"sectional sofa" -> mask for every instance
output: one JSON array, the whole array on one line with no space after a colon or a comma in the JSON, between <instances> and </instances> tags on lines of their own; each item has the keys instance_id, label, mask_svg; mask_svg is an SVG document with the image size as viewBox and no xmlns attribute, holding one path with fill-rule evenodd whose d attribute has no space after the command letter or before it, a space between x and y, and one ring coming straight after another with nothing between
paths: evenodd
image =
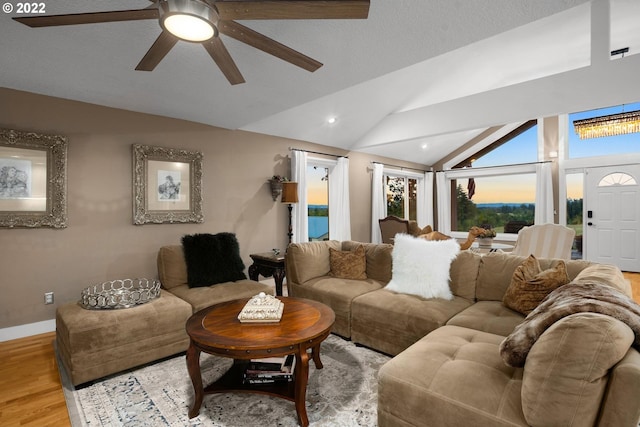
<instances>
[{"instance_id":1,"label":"sectional sofa","mask_svg":"<svg viewBox=\"0 0 640 427\"><path fill-rule=\"evenodd\" d=\"M135 307L115 310L88 310L73 302L61 305L56 311L56 344L59 356L74 385L79 385L115 373L186 351L190 342L185 330L186 321L195 312L215 304L240 298L249 298L261 292L273 294L273 289L267 285L249 280L239 280L220 283L211 286L189 287L186 261L182 245L168 245L160 248L157 255L158 276L162 284L161 294L159 298Z\"/></svg>"},{"instance_id":2,"label":"sectional sofa","mask_svg":"<svg viewBox=\"0 0 640 427\"><path fill-rule=\"evenodd\" d=\"M506 363L510 343L530 329L538 311L557 313L559 309L553 306L545 311L552 294L528 316L507 307L503 301L514 277L528 259L499 252L484 255L462 250L451 263L449 271L452 299L426 298L384 289L392 277L392 245L331 241L290 244L286 256L287 287L290 295L317 300L331 306L337 314L333 332L360 344L394 356L378 373L378 426L387 426L622 426L637 427L640 414L640 354L632 345L640 341L627 324L584 303L575 314L563 315L537 336L522 366L511 366ZM543 271L558 270L563 262L569 284L554 291L561 291L571 286L610 290L636 310L632 300L630 286L617 267L593 264L580 260L566 261L538 260ZM357 252L364 250L365 264L357 279L342 277L334 272L332 254Z\"/></svg>"}]
</instances>

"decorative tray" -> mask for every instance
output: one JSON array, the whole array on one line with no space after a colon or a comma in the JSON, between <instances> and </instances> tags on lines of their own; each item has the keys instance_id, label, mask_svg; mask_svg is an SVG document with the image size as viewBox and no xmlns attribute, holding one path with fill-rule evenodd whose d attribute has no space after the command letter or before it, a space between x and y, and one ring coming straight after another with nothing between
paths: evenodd
<instances>
[{"instance_id":1,"label":"decorative tray","mask_svg":"<svg viewBox=\"0 0 640 427\"><path fill-rule=\"evenodd\" d=\"M79 303L83 308L95 310L100 309L119 309L133 307L137 305L143 304L159 297L161 284L159 280L140 279L120 279L106 282L88 287L83 290L81 296Z\"/></svg>"},{"instance_id":2,"label":"decorative tray","mask_svg":"<svg viewBox=\"0 0 640 427\"><path fill-rule=\"evenodd\" d=\"M262 292L250 299L238 315L238 319L243 323L255 323L276 322L280 321L283 312L284 304L272 295L268 295Z\"/></svg>"}]
</instances>

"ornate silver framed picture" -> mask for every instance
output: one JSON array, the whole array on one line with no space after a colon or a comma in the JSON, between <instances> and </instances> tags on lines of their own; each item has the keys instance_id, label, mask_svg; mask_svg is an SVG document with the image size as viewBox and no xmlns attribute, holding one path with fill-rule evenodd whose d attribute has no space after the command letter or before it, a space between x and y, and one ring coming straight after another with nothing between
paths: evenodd
<instances>
[{"instance_id":1,"label":"ornate silver framed picture","mask_svg":"<svg viewBox=\"0 0 640 427\"><path fill-rule=\"evenodd\" d=\"M202 212L202 161L203 157L202 152L133 144L133 224L140 225L150 223L202 223L204 219Z\"/></svg>"},{"instance_id":2,"label":"ornate silver framed picture","mask_svg":"<svg viewBox=\"0 0 640 427\"><path fill-rule=\"evenodd\" d=\"M66 203L67 181L66 169L67 159L67 139L57 135L49 135L5 129L0 129L0 227L13 228L36 228L40 227L63 228L67 227L67 207Z\"/></svg>"}]
</instances>

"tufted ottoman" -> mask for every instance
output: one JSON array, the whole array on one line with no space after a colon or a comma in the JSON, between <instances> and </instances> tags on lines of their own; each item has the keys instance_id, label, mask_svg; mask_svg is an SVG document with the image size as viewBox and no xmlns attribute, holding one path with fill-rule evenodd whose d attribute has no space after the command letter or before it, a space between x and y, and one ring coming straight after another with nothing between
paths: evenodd
<instances>
[{"instance_id":1,"label":"tufted ottoman","mask_svg":"<svg viewBox=\"0 0 640 427\"><path fill-rule=\"evenodd\" d=\"M112 310L86 310L76 303L68 303L58 307L56 314L56 336L58 353L74 385L76 385L162 358L186 351L189 341L185 328L186 321L192 315L192 308L190 304L162 289L160 298L135 307Z\"/></svg>"},{"instance_id":2,"label":"tufted ottoman","mask_svg":"<svg viewBox=\"0 0 640 427\"><path fill-rule=\"evenodd\" d=\"M510 367L504 364L497 350L504 337L497 335L456 326L443 326L432 332L385 364L379 371L378 412L378 423L379 427L421 425L437 426L448 425L469 425L471 419L474 426L527 426L526 421L522 412L519 391L522 385L523 369Z\"/></svg>"}]
</instances>

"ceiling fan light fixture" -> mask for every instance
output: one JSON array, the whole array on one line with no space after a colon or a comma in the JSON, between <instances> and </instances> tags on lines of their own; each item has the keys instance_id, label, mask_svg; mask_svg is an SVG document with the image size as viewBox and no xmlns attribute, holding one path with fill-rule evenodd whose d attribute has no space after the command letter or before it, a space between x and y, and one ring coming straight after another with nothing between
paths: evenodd
<instances>
[{"instance_id":1,"label":"ceiling fan light fixture","mask_svg":"<svg viewBox=\"0 0 640 427\"><path fill-rule=\"evenodd\" d=\"M160 22L161 27L179 39L192 42L202 42L217 36L218 32L216 25L218 20L216 12L207 4L197 0L166 0L159 2Z\"/></svg>"}]
</instances>

